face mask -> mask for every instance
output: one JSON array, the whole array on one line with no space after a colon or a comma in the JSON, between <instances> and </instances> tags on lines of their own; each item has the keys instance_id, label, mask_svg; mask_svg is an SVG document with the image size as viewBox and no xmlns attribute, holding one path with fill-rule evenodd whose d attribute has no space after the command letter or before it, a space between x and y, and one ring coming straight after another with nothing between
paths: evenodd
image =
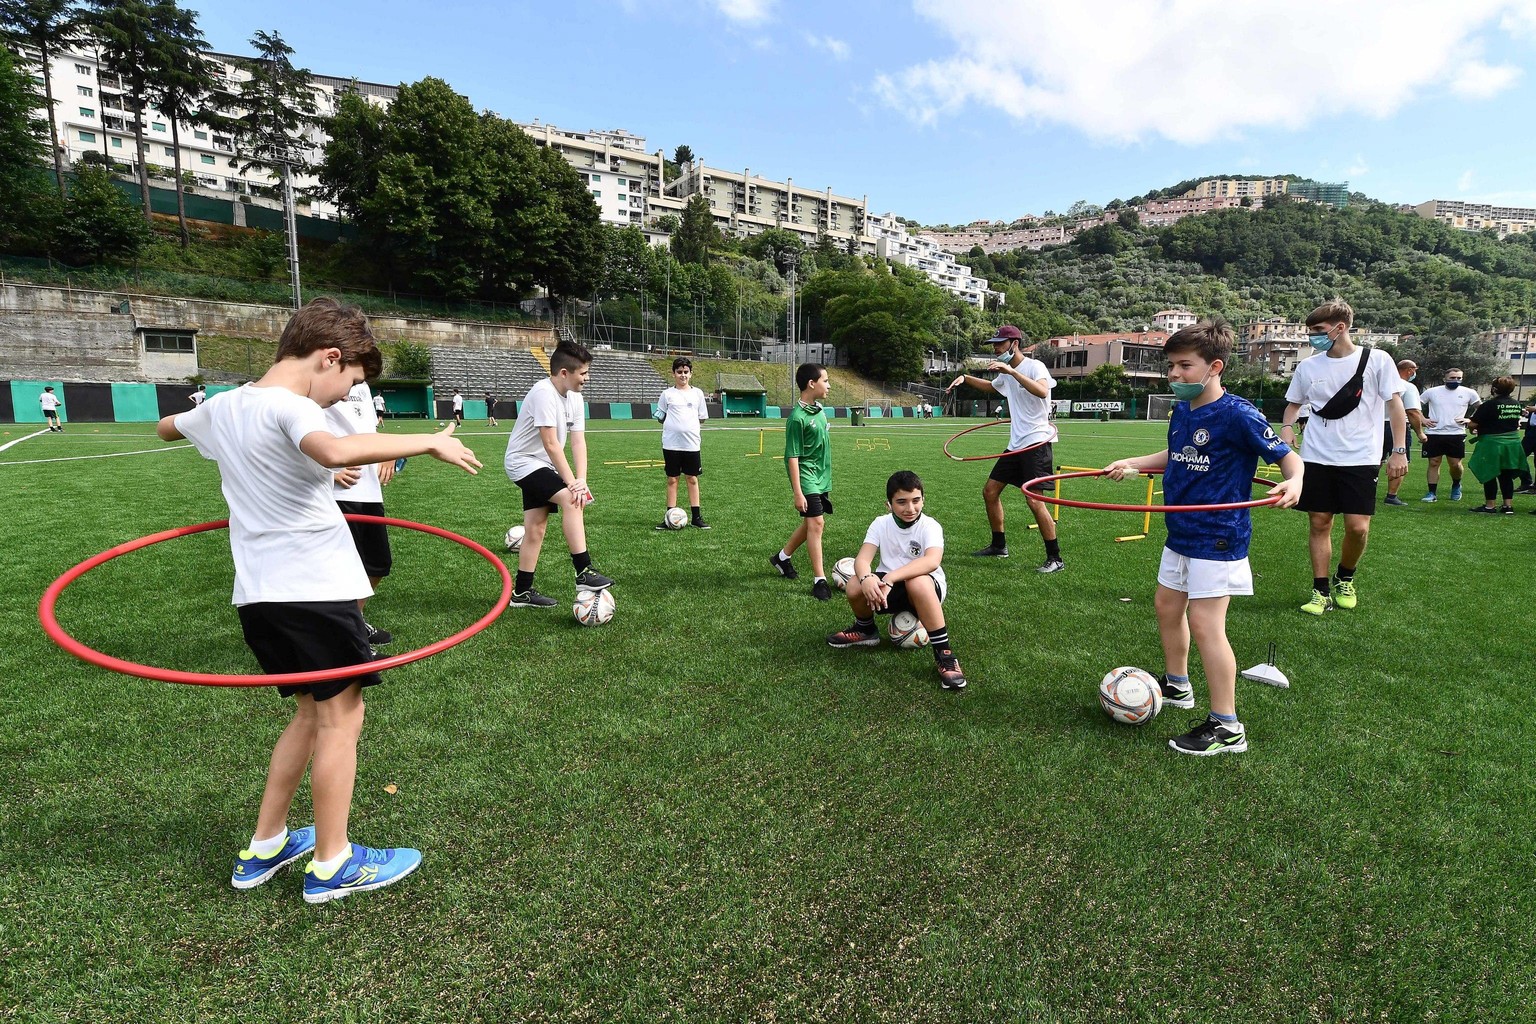
<instances>
[{"instance_id":1,"label":"face mask","mask_svg":"<svg viewBox=\"0 0 1536 1024\"><path fill-rule=\"evenodd\" d=\"M1199 382L1170 382L1169 386L1172 393L1178 401L1190 402L1198 399L1205 389L1206 381Z\"/></svg>"},{"instance_id":2,"label":"face mask","mask_svg":"<svg viewBox=\"0 0 1536 1024\"><path fill-rule=\"evenodd\" d=\"M1449 390L1455 390L1461 385L1461 381L1445 381L1445 387Z\"/></svg>"},{"instance_id":3,"label":"face mask","mask_svg":"<svg viewBox=\"0 0 1536 1024\"><path fill-rule=\"evenodd\" d=\"M1308 335L1308 342L1315 351L1322 352L1328 351L1333 345L1333 340L1329 335L1321 333Z\"/></svg>"},{"instance_id":4,"label":"face mask","mask_svg":"<svg viewBox=\"0 0 1536 1024\"><path fill-rule=\"evenodd\" d=\"M1412 373L1408 379L1409 383L1415 381L1417 376L1416 372Z\"/></svg>"}]
</instances>

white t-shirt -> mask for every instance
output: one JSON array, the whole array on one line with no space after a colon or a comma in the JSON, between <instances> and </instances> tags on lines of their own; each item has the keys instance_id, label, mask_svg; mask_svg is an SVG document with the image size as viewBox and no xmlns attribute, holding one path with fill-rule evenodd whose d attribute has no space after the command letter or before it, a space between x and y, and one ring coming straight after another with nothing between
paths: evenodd
<instances>
[{"instance_id":1,"label":"white t-shirt","mask_svg":"<svg viewBox=\"0 0 1536 1024\"><path fill-rule=\"evenodd\" d=\"M584 431L584 400L579 392L572 390L561 396L550 378L545 378L531 388L521 407L510 435L503 465L508 475L514 482L541 468L556 469L544 448L538 427L554 427L558 444L563 447L570 431Z\"/></svg>"},{"instance_id":2,"label":"white t-shirt","mask_svg":"<svg viewBox=\"0 0 1536 1024\"><path fill-rule=\"evenodd\" d=\"M43 392L39 399L41 407L44 412L54 412L61 404L59 399L55 394L48 392Z\"/></svg>"},{"instance_id":3,"label":"white t-shirt","mask_svg":"<svg viewBox=\"0 0 1536 1024\"><path fill-rule=\"evenodd\" d=\"M382 394L378 394L373 397L373 408L378 416L382 416L386 411L386 403Z\"/></svg>"},{"instance_id":4,"label":"white t-shirt","mask_svg":"<svg viewBox=\"0 0 1536 1024\"><path fill-rule=\"evenodd\" d=\"M1302 457L1307 462L1336 466L1376 466L1380 464L1386 418L1386 402L1398 393L1403 382L1390 355L1379 349L1372 349L1366 366L1360 402L1352 412L1340 419L1325 419L1316 415L1354 375L1360 361L1357 350L1339 358L1320 352L1300 361L1286 393L1286 402L1310 407L1313 412L1302 440Z\"/></svg>"},{"instance_id":5,"label":"white t-shirt","mask_svg":"<svg viewBox=\"0 0 1536 1024\"><path fill-rule=\"evenodd\" d=\"M206 400L207 396L205 391L200 390L191 394L189 398L195 408L200 405Z\"/></svg>"},{"instance_id":6,"label":"white t-shirt","mask_svg":"<svg viewBox=\"0 0 1536 1024\"><path fill-rule=\"evenodd\" d=\"M463 399L462 394L455 393L452 399L452 408L455 413L462 412L463 404Z\"/></svg>"},{"instance_id":7,"label":"white t-shirt","mask_svg":"<svg viewBox=\"0 0 1536 1024\"><path fill-rule=\"evenodd\" d=\"M708 418L706 398L701 389L691 386L685 390L674 386L663 391L658 401L658 412L666 414L662 425L662 449L677 451L701 451L701 421Z\"/></svg>"},{"instance_id":8,"label":"white t-shirt","mask_svg":"<svg viewBox=\"0 0 1536 1024\"><path fill-rule=\"evenodd\" d=\"M1419 390L1413 383L1399 378L1401 382L1399 392L1405 412L1421 409L1421 402ZM1411 434L1411 424L1408 428Z\"/></svg>"},{"instance_id":9,"label":"white t-shirt","mask_svg":"<svg viewBox=\"0 0 1536 1024\"><path fill-rule=\"evenodd\" d=\"M944 549L943 527L925 513L912 526L903 528L890 513L872 521L863 543L876 545L878 551L877 568L885 573L896 570L921 557L931 548ZM942 564L931 573L941 590L947 590Z\"/></svg>"},{"instance_id":10,"label":"white t-shirt","mask_svg":"<svg viewBox=\"0 0 1536 1024\"><path fill-rule=\"evenodd\" d=\"M1479 404L1481 400L1475 389L1463 384L1454 390L1443 385L1425 390L1421 397L1423 412L1426 418L1436 420L1437 426L1426 426L1426 434L1433 435L1463 436L1466 430L1465 425L1455 422L1457 418L1465 418L1472 406Z\"/></svg>"},{"instance_id":11,"label":"white t-shirt","mask_svg":"<svg viewBox=\"0 0 1536 1024\"><path fill-rule=\"evenodd\" d=\"M329 430L324 412L314 401L283 388L248 385L216 395L197 408L175 416L174 425L204 457L219 463L222 491L230 510L229 537L236 572L231 603L350 601L373 595L346 523L332 495L332 473L300 451L299 444L306 435Z\"/></svg>"},{"instance_id":12,"label":"white t-shirt","mask_svg":"<svg viewBox=\"0 0 1536 1024\"><path fill-rule=\"evenodd\" d=\"M352 387L345 399L325 410L326 427L333 435L342 436L377 432L378 420L369 386L365 382ZM369 463L360 467L362 474L356 484L347 489L333 482L334 500L364 503L382 503L382 492L376 463Z\"/></svg>"},{"instance_id":13,"label":"white t-shirt","mask_svg":"<svg viewBox=\"0 0 1536 1024\"><path fill-rule=\"evenodd\" d=\"M1007 398L1011 426L1008 450L1017 450L1053 437L1053 430L1050 420L1051 404L1049 400L1049 389L1053 389L1056 382L1043 362L1026 356L1016 368L1017 372L1030 379L1044 382L1048 390L1047 397L1039 397L1030 392L1010 374L1000 371L992 381L997 392Z\"/></svg>"}]
</instances>

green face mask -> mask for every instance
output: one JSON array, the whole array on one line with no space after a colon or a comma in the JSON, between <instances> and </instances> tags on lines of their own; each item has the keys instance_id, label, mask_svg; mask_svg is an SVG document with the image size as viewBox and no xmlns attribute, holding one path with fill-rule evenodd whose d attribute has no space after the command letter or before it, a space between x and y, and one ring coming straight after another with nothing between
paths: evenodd
<instances>
[{"instance_id":1,"label":"green face mask","mask_svg":"<svg viewBox=\"0 0 1536 1024\"><path fill-rule=\"evenodd\" d=\"M1170 382L1169 386L1172 393L1178 401L1191 402L1199 398L1203 392L1210 377L1209 372L1207 377L1199 382Z\"/></svg>"}]
</instances>

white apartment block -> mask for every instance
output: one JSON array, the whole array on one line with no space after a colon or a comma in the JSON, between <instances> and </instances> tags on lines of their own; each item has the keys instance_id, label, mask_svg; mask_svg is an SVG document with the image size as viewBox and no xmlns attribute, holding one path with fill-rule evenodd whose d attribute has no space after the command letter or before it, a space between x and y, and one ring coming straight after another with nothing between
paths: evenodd
<instances>
[{"instance_id":1,"label":"white apartment block","mask_svg":"<svg viewBox=\"0 0 1536 1024\"><path fill-rule=\"evenodd\" d=\"M974 306L984 308L989 295L1000 304L1004 301L1002 293L990 291L987 280L973 275L968 267L958 263L954 255L942 248L938 242L926 236L912 236L892 214L882 216L870 215L866 221L868 236L874 240L876 254L884 259L920 270L934 283Z\"/></svg>"},{"instance_id":2,"label":"white apartment block","mask_svg":"<svg viewBox=\"0 0 1536 1024\"><path fill-rule=\"evenodd\" d=\"M1158 329L1170 335L1185 327L1193 326L1199 320L1194 314L1186 310L1178 309L1168 309L1156 313L1152 318L1153 325Z\"/></svg>"},{"instance_id":3,"label":"white apartment block","mask_svg":"<svg viewBox=\"0 0 1536 1024\"><path fill-rule=\"evenodd\" d=\"M1211 198L1261 198L1272 195L1288 193L1288 180L1284 178L1266 179L1224 179L1218 178L1202 180L1192 189L1184 194L1184 198L1194 199Z\"/></svg>"},{"instance_id":4,"label":"white apartment block","mask_svg":"<svg viewBox=\"0 0 1536 1024\"><path fill-rule=\"evenodd\" d=\"M132 128L133 100L124 94L122 82L89 53L63 53L53 56L51 70L55 122L65 163L73 165L90 151L137 171L140 160L147 166L152 186L171 188L176 156L169 119L151 106L142 110L144 150L136 156ZM278 182L263 168L242 173L232 138L199 124L181 121L177 127L183 173L193 174L200 188L219 194L252 194L255 189L273 189ZM386 105L396 96L396 87L319 74L311 79L314 100L320 117L334 113L338 96L354 90L375 104ZM225 90L233 91L250 75L237 67L234 55L207 52L206 56ZM311 163L318 162L326 136L316 127L303 138L299 150ZM332 220L338 215L334 205L321 199L301 200L301 213ZM30 50L31 60L26 66L36 82L39 111L46 117L40 65ZM295 189L308 189L319 184L313 175L295 175Z\"/></svg>"},{"instance_id":5,"label":"white apartment block","mask_svg":"<svg viewBox=\"0 0 1536 1024\"><path fill-rule=\"evenodd\" d=\"M1502 328L1480 333L1477 337L1478 342L1492 346L1496 355L1508 362L1507 373L1516 379L1519 387L1517 395L1530 398L1529 384L1536 383L1536 327L1526 326L1515 328Z\"/></svg>"},{"instance_id":6,"label":"white apartment block","mask_svg":"<svg viewBox=\"0 0 1536 1024\"><path fill-rule=\"evenodd\" d=\"M1076 230L1065 225L1023 228L989 232L974 231L960 232L924 232L924 237L932 239L947 251L954 253L968 253L972 247L980 245L985 253L989 255L1020 249L1041 250L1049 246L1067 244L1071 239Z\"/></svg>"},{"instance_id":7,"label":"white apartment block","mask_svg":"<svg viewBox=\"0 0 1536 1024\"><path fill-rule=\"evenodd\" d=\"M580 132L561 129L551 124L542 124L536 119L519 127L533 138L536 144L555 150L586 179L603 221L618 226L653 227L657 218L667 214L680 215L685 202L665 194L665 159L661 150L651 153L646 152L646 140L621 129Z\"/></svg>"},{"instance_id":8,"label":"white apartment block","mask_svg":"<svg viewBox=\"0 0 1536 1024\"><path fill-rule=\"evenodd\" d=\"M1536 230L1536 208L1509 207L1441 200L1432 200L1412 207L1413 211L1421 217L1440 221L1460 230L1469 231L1496 230L1500 237Z\"/></svg>"},{"instance_id":9,"label":"white apartment block","mask_svg":"<svg viewBox=\"0 0 1536 1024\"><path fill-rule=\"evenodd\" d=\"M776 227L793 232L807 244L813 244L823 232L842 247L856 239L862 254L874 254L874 242L866 236L867 198L858 199L834 194L830 188L818 192L794 186L792 177L781 183L750 174L750 167L738 172L710 167L697 160L683 165L680 177L664 184L663 194L678 201L683 207L693 195L702 195L709 201L717 226L724 232L743 239Z\"/></svg>"}]
</instances>

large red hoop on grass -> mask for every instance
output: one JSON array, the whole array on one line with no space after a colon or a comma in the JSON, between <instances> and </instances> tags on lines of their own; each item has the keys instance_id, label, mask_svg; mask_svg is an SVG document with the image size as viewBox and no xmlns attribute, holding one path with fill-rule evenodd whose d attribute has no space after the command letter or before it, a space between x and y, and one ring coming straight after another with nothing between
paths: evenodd
<instances>
[{"instance_id":1,"label":"large red hoop on grass","mask_svg":"<svg viewBox=\"0 0 1536 1024\"><path fill-rule=\"evenodd\" d=\"M1010 420L995 420L959 431L944 442L943 451L949 459L962 462L992 460L1031 451L1059 440L1059 431L1053 425L1051 437L1019 449L1005 451L1000 453L970 456L959 456L951 453L949 447L952 442L972 432L1001 425L1012 425Z\"/></svg>"},{"instance_id":2,"label":"large red hoop on grass","mask_svg":"<svg viewBox=\"0 0 1536 1024\"><path fill-rule=\"evenodd\" d=\"M150 666L119 659L90 648L67 633L55 617L55 605L67 586L91 570L120 556L166 541L228 527L227 519L167 530L115 546L72 567L47 588L40 601L38 615L44 631L59 646L77 658L112 671L158 681L196 685L237 687L318 683L396 668L447 650L489 627L510 603L513 580L502 560L479 543L438 527L390 517L346 514L348 521L381 524L442 537L466 547L496 566L502 581L502 592L490 611L467 628L434 643L409 652L358 665L306 672L265 675L239 675L196 673Z\"/></svg>"},{"instance_id":3,"label":"large red hoop on grass","mask_svg":"<svg viewBox=\"0 0 1536 1024\"><path fill-rule=\"evenodd\" d=\"M1277 504L1281 500L1279 495L1241 502L1191 505L1152 505L1088 502L1066 499L1033 491L1031 487L1074 478L1097 478L1105 475L1102 470L1054 474L1027 481L1021 488L1026 497L1038 501L1064 506L1109 511L1168 513L1207 512L1270 506ZM1274 486L1276 481L1255 475L1252 482ZM1135 475L1142 476L1161 474L1163 470L1142 470Z\"/></svg>"}]
</instances>

